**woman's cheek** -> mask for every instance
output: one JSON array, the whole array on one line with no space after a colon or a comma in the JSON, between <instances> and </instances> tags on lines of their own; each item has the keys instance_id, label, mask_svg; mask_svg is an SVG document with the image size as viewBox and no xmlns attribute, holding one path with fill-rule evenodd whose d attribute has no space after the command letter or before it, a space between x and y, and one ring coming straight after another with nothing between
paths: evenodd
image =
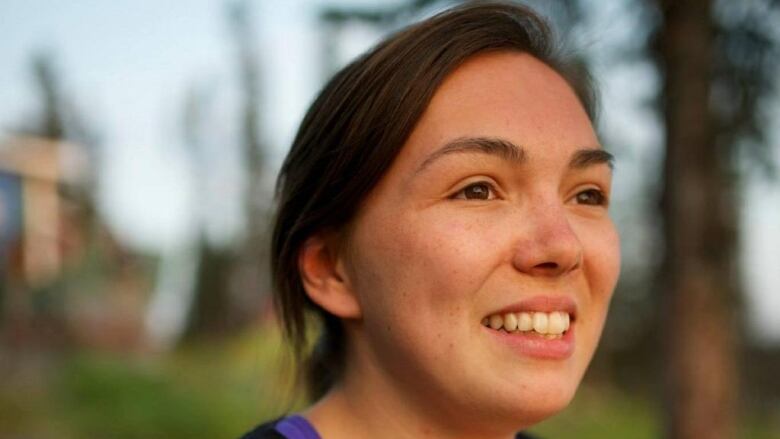
<instances>
[{"instance_id":1,"label":"woman's cheek","mask_svg":"<svg viewBox=\"0 0 780 439\"><path fill-rule=\"evenodd\" d=\"M426 219L424 226L416 228L418 234L412 240L415 244L415 252L426 259L422 262L448 279L457 279L465 285L480 285L492 267L501 259L501 246L507 242L500 239L500 233L497 233L497 222L491 222L481 216L473 214L469 215L442 215Z\"/></svg>"},{"instance_id":2,"label":"woman's cheek","mask_svg":"<svg viewBox=\"0 0 780 439\"><path fill-rule=\"evenodd\" d=\"M592 248L589 255L593 260L594 269L597 273L597 291L605 296L606 300L610 299L617 282L620 270L620 245L618 233L611 221L601 227L600 233L592 235L590 247Z\"/></svg>"},{"instance_id":3,"label":"woman's cheek","mask_svg":"<svg viewBox=\"0 0 780 439\"><path fill-rule=\"evenodd\" d=\"M620 249L619 238L616 228L613 223L607 216L598 220L573 218L570 222L582 246L586 277L592 294L610 297L616 283L620 268Z\"/></svg>"},{"instance_id":4,"label":"woman's cheek","mask_svg":"<svg viewBox=\"0 0 780 439\"><path fill-rule=\"evenodd\" d=\"M361 246L362 253L357 259L355 269L361 281L356 286L358 291L366 295L363 299L369 314L379 310L380 318L386 324L405 324L409 314L414 314L418 331L447 314L459 312L469 306L463 302L472 300L502 259L500 248L506 245L506 237L501 237L499 221L489 221L484 213L472 212L458 214L443 209L404 215L397 215L393 221L382 221L364 229L361 238L365 244Z\"/></svg>"}]
</instances>

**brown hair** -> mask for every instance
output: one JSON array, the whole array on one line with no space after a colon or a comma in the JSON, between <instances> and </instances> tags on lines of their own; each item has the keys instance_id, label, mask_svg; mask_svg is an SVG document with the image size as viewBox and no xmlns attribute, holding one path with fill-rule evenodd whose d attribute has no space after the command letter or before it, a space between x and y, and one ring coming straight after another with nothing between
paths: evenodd
<instances>
[{"instance_id":1,"label":"brown hair","mask_svg":"<svg viewBox=\"0 0 780 439\"><path fill-rule=\"evenodd\" d=\"M495 2L470 2L437 15L399 31L342 69L329 81L305 115L291 149L282 166L277 183L278 208L273 231L271 264L277 311L282 318L284 332L293 349L297 363L303 367L304 379L310 397L317 400L342 376L344 361L344 333L339 319L318 307L308 298L301 280L298 263L299 252L305 240L317 232L341 230L353 218L361 203L388 169L406 141L439 85L448 74L469 58L488 51L514 51L527 53L546 63L564 77L574 90L591 119L595 116L595 97L586 71L574 63L563 63L546 22L527 7ZM312 353L306 354L306 309L315 311L321 320L321 332Z\"/></svg>"}]
</instances>

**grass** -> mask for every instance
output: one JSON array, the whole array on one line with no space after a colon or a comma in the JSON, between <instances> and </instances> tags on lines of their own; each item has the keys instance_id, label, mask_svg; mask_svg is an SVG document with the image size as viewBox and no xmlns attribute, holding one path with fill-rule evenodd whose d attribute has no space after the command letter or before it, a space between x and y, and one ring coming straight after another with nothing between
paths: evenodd
<instances>
[{"instance_id":1,"label":"grass","mask_svg":"<svg viewBox=\"0 0 780 439\"><path fill-rule=\"evenodd\" d=\"M228 343L187 346L167 355L121 355L102 352L82 352L49 359L48 367L38 373L34 385L26 381L21 384L8 380L0 380L0 439L9 437L50 438L108 438L123 439L146 438L204 438L237 437L260 421L281 413L285 408L286 382L275 378L282 375L282 363L268 359L278 358L279 340L275 331L258 331L238 338Z\"/></svg>"},{"instance_id":2,"label":"grass","mask_svg":"<svg viewBox=\"0 0 780 439\"><path fill-rule=\"evenodd\" d=\"M565 411L533 428L532 433L543 438L557 438L576 437L581 439L612 438L650 439L662 437L658 416L649 402L640 398L634 398L613 389L583 385L579 390L573 402Z\"/></svg>"},{"instance_id":3,"label":"grass","mask_svg":"<svg viewBox=\"0 0 780 439\"><path fill-rule=\"evenodd\" d=\"M289 381L289 368L274 359L279 357L279 337L275 330L259 330L226 343L190 345L164 355L122 355L93 352L71 354L54 361L42 361L45 367L26 368L22 379L0 380L0 438L65 439L94 438L130 439L139 438L235 438L259 422L281 414L287 407L285 395ZM531 432L542 438L658 438L662 432L657 410L650 402L617 389L584 385L569 409L536 427ZM780 439L767 420L755 419L746 426L743 437L754 439Z\"/></svg>"},{"instance_id":4,"label":"grass","mask_svg":"<svg viewBox=\"0 0 780 439\"><path fill-rule=\"evenodd\" d=\"M147 370L137 365L116 359L85 356L70 360L62 372L56 391L56 398L59 403L60 415L70 420L81 437L144 438L191 437L195 438L218 437L224 429L229 413L219 405L210 403L211 396L197 389L180 385L156 370Z\"/></svg>"}]
</instances>

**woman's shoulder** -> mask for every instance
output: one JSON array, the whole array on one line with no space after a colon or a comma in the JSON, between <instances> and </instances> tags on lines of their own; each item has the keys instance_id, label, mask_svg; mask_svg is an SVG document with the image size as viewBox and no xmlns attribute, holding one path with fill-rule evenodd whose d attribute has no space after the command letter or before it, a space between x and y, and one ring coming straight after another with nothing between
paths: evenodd
<instances>
[{"instance_id":1,"label":"woman's shoulder","mask_svg":"<svg viewBox=\"0 0 780 439\"><path fill-rule=\"evenodd\" d=\"M275 429L276 423L282 418L279 418L259 425L252 430L243 435L240 439L284 439L286 438Z\"/></svg>"}]
</instances>

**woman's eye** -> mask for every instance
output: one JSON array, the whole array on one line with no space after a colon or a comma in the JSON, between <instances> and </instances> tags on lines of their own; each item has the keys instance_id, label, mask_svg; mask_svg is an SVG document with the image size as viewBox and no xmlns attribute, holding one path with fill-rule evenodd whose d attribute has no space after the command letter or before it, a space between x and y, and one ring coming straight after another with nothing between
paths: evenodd
<instances>
[{"instance_id":1,"label":"woman's eye","mask_svg":"<svg viewBox=\"0 0 780 439\"><path fill-rule=\"evenodd\" d=\"M607 204L607 199L605 195L602 191L595 189L590 189L578 193L575 197L578 204L590 205L599 206Z\"/></svg>"},{"instance_id":2,"label":"woman's eye","mask_svg":"<svg viewBox=\"0 0 780 439\"><path fill-rule=\"evenodd\" d=\"M495 193L490 183L480 182L471 184L462 189L451 198L455 199L478 200L487 200L495 198Z\"/></svg>"}]
</instances>

